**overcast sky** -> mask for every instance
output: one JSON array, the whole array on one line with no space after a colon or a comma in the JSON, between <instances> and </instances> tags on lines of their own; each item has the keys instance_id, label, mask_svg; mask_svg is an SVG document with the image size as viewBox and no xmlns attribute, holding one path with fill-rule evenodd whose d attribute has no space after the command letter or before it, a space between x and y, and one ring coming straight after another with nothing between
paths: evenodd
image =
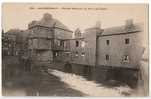
<instances>
[{"instance_id":1,"label":"overcast sky","mask_svg":"<svg viewBox=\"0 0 151 99\"><path fill-rule=\"evenodd\" d=\"M134 22L145 22L148 16L146 16L147 10L147 5L133 4L125 5L114 5L92 4L21 4L17 3L19 4L3 4L2 9L2 28L6 31L12 28L27 29L27 24L33 20L40 20L38 19L42 18L43 14L47 12L53 15L53 17L59 20L64 24L70 29L74 31L78 27L82 29L82 30L88 28L92 26L95 26L96 22L96 21L100 21L101 23L102 28L120 25L124 23L126 19L134 19ZM91 8L93 9L85 10L66 10L61 8ZM48 9L37 9L39 8L50 8ZM95 10L95 8L99 8L99 10ZM58 8L56 9L49 9L51 8ZM30 9L31 7L36 9Z\"/></svg>"},{"instance_id":2,"label":"overcast sky","mask_svg":"<svg viewBox=\"0 0 151 99\"><path fill-rule=\"evenodd\" d=\"M53 18L57 19L67 26L70 30L75 31L76 28L80 28L82 31L87 28L95 26L96 22L99 21L101 22L101 27L104 28L115 26L117 26L125 24L125 20L129 19L133 19L135 24L136 23L142 23L144 24L144 28L145 30L143 35L144 37L145 44L147 44L148 34L148 5L144 4L117 4L90 4L42 4L22 4L20 3L14 4L9 3L5 4L5 2L2 6L2 28L4 29L4 33L10 29L16 28L21 29L27 29L28 23L29 23L34 20L40 20L42 17L44 13L48 13L52 14ZM78 9L75 9L62 9L64 8L79 8ZM81 8L83 9L79 10L80 7ZM43 9L38 9L38 8L42 8Z\"/></svg>"}]
</instances>

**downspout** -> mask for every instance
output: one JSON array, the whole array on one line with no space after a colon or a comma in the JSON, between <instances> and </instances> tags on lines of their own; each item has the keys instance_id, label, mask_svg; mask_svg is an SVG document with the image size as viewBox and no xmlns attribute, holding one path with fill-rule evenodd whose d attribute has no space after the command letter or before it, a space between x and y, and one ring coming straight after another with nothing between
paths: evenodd
<instances>
[{"instance_id":1,"label":"downspout","mask_svg":"<svg viewBox=\"0 0 151 99\"><path fill-rule=\"evenodd\" d=\"M95 56L95 67L98 66L98 57L99 51L98 53L99 50L99 46L98 48L99 44L99 38L103 31L104 30L100 30L100 33L96 33L96 43Z\"/></svg>"},{"instance_id":2,"label":"downspout","mask_svg":"<svg viewBox=\"0 0 151 99\"><path fill-rule=\"evenodd\" d=\"M55 30L54 29L57 22L56 21L53 25L52 29L51 27L52 33L52 42L51 40L52 44L51 46L52 52L53 57L52 55L53 59L53 63L54 61L55 56L53 55L55 55L54 51L55 45L54 47L55 43L54 41L55 39Z\"/></svg>"},{"instance_id":3,"label":"downspout","mask_svg":"<svg viewBox=\"0 0 151 99\"><path fill-rule=\"evenodd\" d=\"M99 36L96 35L96 43L95 56L95 67L97 67L98 63L98 48L99 40Z\"/></svg>"}]
</instances>

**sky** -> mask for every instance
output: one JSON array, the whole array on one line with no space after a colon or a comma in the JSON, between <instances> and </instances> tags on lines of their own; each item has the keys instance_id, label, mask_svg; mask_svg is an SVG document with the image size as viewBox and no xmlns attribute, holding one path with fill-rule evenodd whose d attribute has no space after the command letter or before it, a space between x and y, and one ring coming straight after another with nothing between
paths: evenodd
<instances>
[{"instance_id":1,"label":"sky","mask_svg":"<svg viewBox=\"0 0 151 99\"><path fill-rule=\"evenodd\" d=\"M98 21L101 23L101 27L102 29L110 27L124 25L126 20L129 19L133 19L134 23L142 23L144 24L144 28L145 30L143 35L144 37L145 44L148 44L148 5L146 4L96 4L72 4L74 3L66 4L62 4L48 3L50 4L45 3L41 4L27 3L3 3L2 6L2 28L5 32L9 30L14 28L19 29L23 29L23 30L27 29L29 23L34 20L40 20L43 16L44 13L48 13L52 14L53 18L57 19L67 26L70 30L75 31L76 28L80 28L82 32L83 30L92 27L94 27Z\"/></svg>"},{"instance_id":2,"label":"sky","mask_svg":"<svg viewBox=\"0 0 151 99\"><path fill-rule=\"evenodd\" d=\"M115 26L124 24L126 19L133 19L135 23L136 22L145 22L148 16L146 16L148 11L147 5L143 4L122 4L118 5L114 4L88 4L36 4L16 3L4 3L2 6L2 29L3 27L4 31L8 31L9 29L16 28L23 29L27 29L28 24L33 20L37 20L41 19L44 13L48 13L52 14L53 18L55 18L59 20L64 24L70 29L73 31L77 28L79 28L82 30L83 30L90 27L95 26L96 22L99 21L101 22L101 27L103 28ZM84 8L81 10L76 9L78 10L72 9L73 10L66 9L62 9L64 8ZM88 10L82 10L85 8L90 9ZM101 8L98 10L94 9L96 8ZM51 8L58 8L56 9L49 9ZM43 8L44 9L39 9L39 8ZM33 8L35 9L30 9Z\"/></svg>"}]
</instances>

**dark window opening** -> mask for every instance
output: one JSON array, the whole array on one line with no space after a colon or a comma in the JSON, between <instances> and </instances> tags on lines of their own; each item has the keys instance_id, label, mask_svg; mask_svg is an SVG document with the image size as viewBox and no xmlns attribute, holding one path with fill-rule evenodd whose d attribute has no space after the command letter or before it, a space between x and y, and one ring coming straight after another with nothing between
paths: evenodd
<instances>
[{"instance_id":1,"label":"dark window opening","mask_svg":"<svg viewBox=\"0 0 151 99\"><path fill-rule=\"evenodd\" d=\"M60 46L64 46L64 41L60 41Z\"/></svg>"},{"instance_id":2,"label":"dark window opening","mask_svg":"<svg viewBox=\"0 0 151 99\"><path fill-rule=\"evenodd\" d=\"M124 60L129 60L129 59L128 55L125 55L124 58Z\"/></svg>"},{"instance_id":3,"label":"dark window opening","mask_svg":"<svg viewBox=\"0 0 151 99\"><path fill-rule=\"evenodd\" d=\"M76 41L76 47L80 46L79 45L79 41Z\"/></svg>"},{"instance_id":4,"label":"dark window opening","mask_svg":"<svg viewBox=\"0 0 151 99\"><path fill-rule=\"evenodd\" d=\"M130 42L129 38L125 39L125 44L129 44Z\"/></svg>"},{"instance_id":5,"label":"dark window opening","mask_svg":"<svg viewBox=\"0 0 151 99\"><path fill-rule=\"evenodd\" d=\"M85 54L86 53L82 52L81 56L85 56Z\"/></svg>"},{"instance_id":6,"label":"dark window opening","mask_svg":"<svg viewBox=\"0 0 151 99\"><path fill-rule=\"evenodd\" d=\"M109 45L110 43L110 41L108 40L106 40L106 44Z\"/></svg>"},{"instance_id":7,"label":"dark window opening","mask_svg":"<svg viewBox=\"0 0 151 99\"><path fill-rule=\"evenodd\" d=\"M106 60L109 60L109 56L110 55L106 54Z\"/></svg>"}]
</instances>

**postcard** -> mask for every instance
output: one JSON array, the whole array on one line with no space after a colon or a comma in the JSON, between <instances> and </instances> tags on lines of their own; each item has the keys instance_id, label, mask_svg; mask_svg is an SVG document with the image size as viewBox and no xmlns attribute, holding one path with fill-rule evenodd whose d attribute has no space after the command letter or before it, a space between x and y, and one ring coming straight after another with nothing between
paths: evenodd
<instances>
[{"instance_id":1,"label":"postcard","mask_svg":"<svg viewBox=\"0 0 151 99\"><path fill-rule=\"evenodd\" d=\"M38 96L85 97L101 97L105 96L110 97L117 97L148 96L149 88L149 76L148 37L148 8L149 8L147 4L124 4L78 3L3 3L2 6L2 96Z\"/></svg>"}]
</instances>

